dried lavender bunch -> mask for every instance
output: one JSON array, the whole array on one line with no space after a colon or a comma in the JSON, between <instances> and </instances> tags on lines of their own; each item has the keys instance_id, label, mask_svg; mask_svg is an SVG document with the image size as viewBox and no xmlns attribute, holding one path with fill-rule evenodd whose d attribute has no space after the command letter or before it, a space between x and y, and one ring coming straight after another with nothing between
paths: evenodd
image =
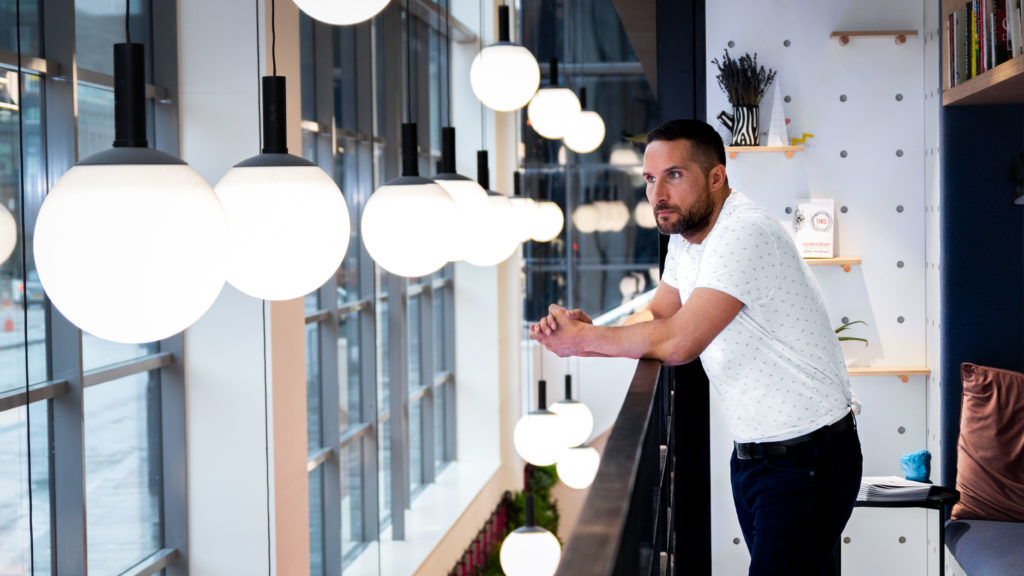
<instances>
[{"instance_id":1,"label":"dried lavender bunch","mask_svg":"<svg viewBox=\"0 0 1024 576\"><path fill-rule=\"evenodd\" d=\"M749 53L742 56L738 59L733 59L726 48L722 61L716 58L711 61L719 70L717 77L718 84L727 95L730 102L734 107L758 105L765 92L775 78L776 71L770 69L766 70L764 66L758 67L756 52L752 58Z\"/></svg>"}]
</instances>

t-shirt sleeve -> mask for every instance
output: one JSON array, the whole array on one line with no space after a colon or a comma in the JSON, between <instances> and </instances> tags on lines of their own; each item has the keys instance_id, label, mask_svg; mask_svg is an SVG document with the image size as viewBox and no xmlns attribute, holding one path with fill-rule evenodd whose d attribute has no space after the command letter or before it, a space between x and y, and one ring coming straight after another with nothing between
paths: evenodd
<instances>
[{"instance_id":1,"label":"t-shirt sleeve","mask_svg":"<svg viewBox=\"0 0 1024 576\"><path fill-rule=\"evenodd\" d=\"M715 289L729 294L748 306L769 299L777 283L781 264L776 235L772 234L766 224L753 218L738 218L725 223L724 227L714 230L714 235L705 240L705 248L695 286Z\"/></svg>"},{"instance_id":2,"label":"t-shirt sleeve","mask_svg":"<svg viewBox=\"0 0 1024 576\"><path fill-rule=\"evenodd\" d=\"M678 259L678 252L682 249L680 245L681 240L678 236L674 234L670 236L667 249L664 270L660 279L671 287L678 289L678 281L677 277L679 264Z\"/></svg>"}]
</instances>

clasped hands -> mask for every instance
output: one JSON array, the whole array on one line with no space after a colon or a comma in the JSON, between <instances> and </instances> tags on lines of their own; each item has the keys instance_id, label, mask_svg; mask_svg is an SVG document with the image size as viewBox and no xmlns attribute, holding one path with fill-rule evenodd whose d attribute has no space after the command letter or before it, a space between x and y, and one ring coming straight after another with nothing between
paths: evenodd
<instances>
[{"instance_id":1,"label":"clasped hands","mask_svg":"<svg viewBox=\"0 0 1024 576\"><path fill-rule=\"evenodd\" d=\"M582 338L582 333L586 325L593 325L592 318L580 309L568 310L552 303L549 307L549 314L530 327L530 338L540 343L553 353L560 357L579 356L585 353Z\"/></svg>"}]
</instances>

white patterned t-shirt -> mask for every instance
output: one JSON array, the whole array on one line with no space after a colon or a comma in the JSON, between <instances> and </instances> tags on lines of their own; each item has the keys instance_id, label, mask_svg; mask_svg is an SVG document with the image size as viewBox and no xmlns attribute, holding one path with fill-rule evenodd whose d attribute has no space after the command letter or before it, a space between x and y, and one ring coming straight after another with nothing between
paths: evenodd
<instances>
[{"instance_id":1,"label":"white patterned t-shirt","mask_svg":"<svg viewBox=\"0 0 1024 576\"><path fill-rule=\"evenodd\" d=\"M711 288L729 294L745 304L734 320L711 342L699 357L717 395L734 438L738 442L776 441L797 437L839 420L849 410L851 395L847 370L837 336L831 326L821 290L788 233L773 216L734 190L728 197L713 228L701 244L691 244L680 235L671 235L662 280L678 290L683 304L696 287Z\"/></svg>"}]
</instances>

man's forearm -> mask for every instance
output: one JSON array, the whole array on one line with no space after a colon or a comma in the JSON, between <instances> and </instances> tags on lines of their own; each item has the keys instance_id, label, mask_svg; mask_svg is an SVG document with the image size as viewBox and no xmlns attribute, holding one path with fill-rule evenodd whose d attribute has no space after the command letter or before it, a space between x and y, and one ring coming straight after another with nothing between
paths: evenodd
<instances>
[{"instance_id":1,"label":"man's forearm","mask_svg":"<svg viewBox=\"0 0 1024 576\"><path fill-rule=\"evenodd\" d=\"M602 326L587 326L583 329L581 341L586 354L594 354L603 356L656 359L667 365L677 365L692 361L699 353L691 350L686 341L686 336L673 329L671 321L666 319L649 321L627 326L612 327Z\"/></svg>"}]
</instances>

